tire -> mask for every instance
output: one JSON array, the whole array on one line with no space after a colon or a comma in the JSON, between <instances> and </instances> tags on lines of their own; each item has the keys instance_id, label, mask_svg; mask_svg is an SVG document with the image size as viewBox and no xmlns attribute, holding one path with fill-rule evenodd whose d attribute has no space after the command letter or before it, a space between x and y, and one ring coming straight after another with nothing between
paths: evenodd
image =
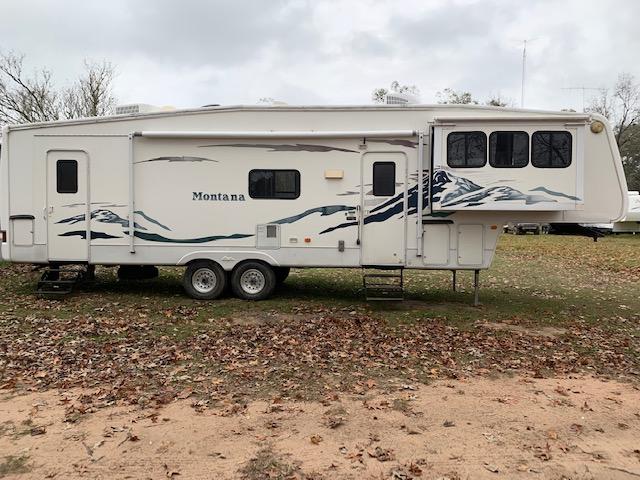
<instances>
[{"instance_id":1,"label":"tire","mask_svg":"<svg viewBox=\"0 0 640 480\"><path fill-rule=\"evenodd\" d=\"M183 285L186 292L191 298L202 300L212 300L218 298L224 291L226 284L226 275L223 269L217 263L206 260L200 260L189 263L183 278Z\"/></svg>"},{"instance_id":2,"label":"tire","mask_svg":"<svg viewBox=\"0 0 640 480\"><path fill-rule=\"evenodd\" d=\"M289 275L290 271L290 267L277 267L273 269L275 274L276 280L276 284L280 285L284 282Z\"/></svg>"},{"instance_id":3,"label":"tire","mask_svg":"<svg viewBox=\"0 0 640 480\"><path fill-rule=\"evenodd\" d=\"M277 284L276 275L273 268L261 262L249 261L238 265L234 270L231 276L231 286L235 295L241 299L257 301L267 299L273 292Z\"/></svg>"}]
</instances>

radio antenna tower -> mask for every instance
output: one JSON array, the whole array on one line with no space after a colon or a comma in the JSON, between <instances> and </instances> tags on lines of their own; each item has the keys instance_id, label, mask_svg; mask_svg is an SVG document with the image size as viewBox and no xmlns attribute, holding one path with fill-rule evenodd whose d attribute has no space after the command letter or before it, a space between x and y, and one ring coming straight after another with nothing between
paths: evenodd
<instances>
[{"instance_id":1,"label":"radio antenna tower","mask_svg":"<svg viewBox=\"0 0 640 480\"><path fill-rule=\"evenodd\" d=\"M527 43L533 42L538 38L532 38L530 39L524 39L523 42L522 66L521 92L521 108L524 108L525 90L526 66L526 53Z\"/></svg>"},{"instance_id":2,"label":"radio antenna tower","mask_svg":"<svg viewBox=\"0 0 640 480\"><path fill-rule=\"evenodd\" d=\"M582 112L586 111L585 110L585 96L587 90L596 91L600 91L603 89L601 88L593 87L577 86L575 87L563 87L562 90L579 91L583 92L582 93Z\"/></svg>"}]
</instances>

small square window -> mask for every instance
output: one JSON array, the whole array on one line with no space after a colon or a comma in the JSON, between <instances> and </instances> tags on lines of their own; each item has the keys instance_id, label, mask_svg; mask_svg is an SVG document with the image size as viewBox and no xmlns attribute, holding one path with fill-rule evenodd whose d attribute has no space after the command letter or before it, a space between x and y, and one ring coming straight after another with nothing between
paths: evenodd
<instances>
[{"instance_id":1,"label":"small square window","mask_svg":"<svg viewBox=\"0 0 640 480\"><path fill-rule=\"evenodd\" d=\"M487 142L486 133L479 131L471 132L451 132L447 137L447 163L449 167L457 168L482 167L486 164L487 148Z\"/></svg>"},{"instance_id":2,"label":"small square window","mask_svg":"<svg viewBox=\"0 0 640 480\"><path fill-rule=\"evenodd\" d=\"M489 143L489 162L492 167L499 168L518 168L525 167L529 161L529 136L526 132L508 131L497 131L490 134Z\"/></svg>"},{"instance_id":3,"label":"small square window","mask_svg":"<svg viewBox=\"0 0 640 480\"><path fill-rule=\"evenodd\" d=\"M532 134L532 149L531 162L534 167L543 168L566 168L572 163L572 137L571 133L564 131L538 131Z\"/></svg>"},{"instance_id":4,"label":"small square window","mask_svg":"<svg viewBox=\"0 0 640 480\"><path fill-rule=\"evenodd\" d=\"M374 162L373 167L373 196L392 196L395 194L396 172L396 166L395 162Z\"/></svg>"},{"instance_id":5,"label":"small square window","mask_svg":"<svg viewBox=\"0 0 640 480\"><path fill-rule=\"evenodd\" d=\"M76 160L58 160L56 163L56 178L57 192L64 194L73 194L78 192L78 164Z\"/></svg>"}]
</instances>

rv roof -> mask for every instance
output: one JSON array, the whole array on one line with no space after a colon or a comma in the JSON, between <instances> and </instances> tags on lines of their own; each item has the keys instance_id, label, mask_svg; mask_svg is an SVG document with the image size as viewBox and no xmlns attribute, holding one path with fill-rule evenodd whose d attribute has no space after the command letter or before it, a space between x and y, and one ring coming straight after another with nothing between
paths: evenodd
<instances>
[{"instance_id":1,"label":"rv roof","mask_svg":"<svg viewBox=\"0 0 640 480\"><path fill-rule=\"evenodd\" d=\"M568 117L580 120L585 119L585 114L576 112L556 111L499 107L480 105L458 104L411 104L405 105L368 104L364 105L245 105L211 106L141 113L95 117L16 125L7 125L12 130L45 127L62 125L95 123L119 121L125 119L144 117L162 117L220 111L220 112L237 111L266 111L270 110L289 111L357 111L422 110L443 110L447 109L456 110L492 111L501 113L530 114Z\"/></svg>"}]
</instances>

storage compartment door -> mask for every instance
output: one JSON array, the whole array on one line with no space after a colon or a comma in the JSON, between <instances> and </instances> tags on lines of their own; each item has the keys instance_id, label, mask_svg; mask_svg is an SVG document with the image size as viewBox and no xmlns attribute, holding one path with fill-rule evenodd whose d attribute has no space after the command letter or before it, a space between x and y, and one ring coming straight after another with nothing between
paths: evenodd
<instances>
[{"instance_id":1,"label":"storage compartment door","mask_svg":"<svg viewBox=\"0 0 640 480\"><path fill-rule=\"evenodd\" d=\"M458 264L461 266L478 266L482 265L484 256L483 225L458 225L458 243L457 247L458 255Z\"/></svg>"},{"instance_id":2,"label":"storage compartment door","mask_svg":"<svg viewBox=\"0 0 640 480\"><path fill-rule=\"evenodd\" d=\"M450 224L435 224L433 225L425 225L423 239L424 244L423 251L423 261L426 266L443 266L449 264L450 254Z\"/></svg>"},{"instance_id":3,"label":"storage compartment door","mask_svg":"<svg viewBox=\"0 0 640 480\"><path fill-rule=\"evenodd\" d=\"M14 246L33 246L34 242L34 217L24 216L24 218L11 218L11 239Z\"/></svg>"}]
</instances>

